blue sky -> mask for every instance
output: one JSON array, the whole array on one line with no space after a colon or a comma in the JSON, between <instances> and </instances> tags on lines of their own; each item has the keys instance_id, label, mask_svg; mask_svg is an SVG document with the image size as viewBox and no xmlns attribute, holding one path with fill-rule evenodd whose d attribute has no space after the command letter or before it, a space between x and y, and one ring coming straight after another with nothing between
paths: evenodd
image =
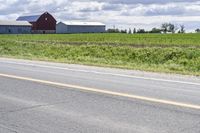
<instances>
[{"instance_id":1,"label":"blue sky","mask_svg":"<svg viewBox=\"0 0 200 133\"><path fill-rule=\"evenodd\" d=\"M189 31L191 31L197 28L200 28L200 1L196 0L45 0L47 1L41 0L0 0L0 19L16 19L20 15L38 14L43 12L48 11L54 15L58 21L65 21L69 20L78 21L99 21L107 24L108 29L109 28L114 26L120 28L141 28L150 29L154 27L158 27L164 22L171 22L177 25L184 24Z\"/></svg>"}]
</instances>

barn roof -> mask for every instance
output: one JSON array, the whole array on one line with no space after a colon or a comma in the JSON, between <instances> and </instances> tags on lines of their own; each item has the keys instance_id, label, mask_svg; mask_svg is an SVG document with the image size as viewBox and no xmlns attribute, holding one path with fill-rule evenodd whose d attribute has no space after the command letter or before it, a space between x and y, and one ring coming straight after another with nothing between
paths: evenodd
<instances>
[{"instance_id":1,"label":"barn roof","mask_svg":"<svg viewBox=\"0 0 200 133\"><path fill-rule=\"evenodd\" d=\"M25 21L4 21L0 20L0 25L3 26L31 26L31 24L29 22Z\"/></svg>"},{"instance_id":2,"label":"barn roof","mask_svg":"<svg viewBox=\"0 0 200 133\"><path fill-rule=\"evenodd\" d=\"M21 16L17 18L17 21L22 21L35 22L39 19L41 15L35 15L31 16Z\"/></svg>"},{"instance_id":3,"label":"barn roof","mask_svg":"<svg viewBox=\"0 0 200 133\"><path fill-rule=\"evenodd\" d=\"M70 21L64 21L66 22L61 22L65 24L65 25L69 25L82 26L104 26L106 25L100 22L80 22L74 21L76 22Z\"/></svg>"}]
</instances>

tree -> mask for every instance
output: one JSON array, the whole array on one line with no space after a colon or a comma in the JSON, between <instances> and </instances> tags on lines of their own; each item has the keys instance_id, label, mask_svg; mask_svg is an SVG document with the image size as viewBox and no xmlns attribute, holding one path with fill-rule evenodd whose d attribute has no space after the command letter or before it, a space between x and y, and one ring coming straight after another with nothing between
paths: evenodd
<instances>
[{"instance_id":1,"label":"tree","mask_svg":"<svg viewBox=\"0 0 200 133\"><path fill-rule=\"evenodd\" d=\"M150 32L149 30L149 33L161 33L162 30L157 28L153 28Z\"/></svg>"},{"instance_id":2,"label":"tree","mask_svg":"<svg viewBox=\"0 0 200 133\"><path fill-rule=\"evenodd\" d=\"M127 29L125 29L125 33L127 33Z\"/></svg>"},{"instance_id":3,"label":"tree","mask_svg":"<svg viewBox=\"0 0 200 133\"><path fill-rule=\"evenodd\" d=\"M174 33L175 29L175 25L174 25L170 23L169 23L168 27L168 31Z\"/></svg>"},{"instance_id":4,"label":"tree","mask_svg":"<svg viewBox=\"0 0 200 133\"><path fill-rule=\"evenodd\" d=\"M120 33L119 29L108 29L107 32L110 33Z\"/></svg>"},{"instance_id":5,"label":"tree","mask_svg":"<svg viewBox=\"0 0 200 133\"><path fill-rule=\"evenodd\" d=\"M196 33L200 33L200 29L199 28L195 30Z\"/></svg>"},{"instance_id":6,"label":"tree","mask_svg":"<svg viewBox=\"0 0 200 133\"><path fill-rule=\"evenodd\" d=\"M162 31L166 34L168 31L169 23L163 23L161 26Z\"/></svg>"},{"instance_id":7,"label":"tree","mask_svg":"<svg viewBox=\"0 0 200 133\"><path fill-rule=\"evenodd\" d=\"M133 31L134 34L138 32L137 31L135 27Z\"/></svg>"},{"instance_id":8,"label":"tree","mask_svg":"<svg viewBox=\"0 0 200 133\"><path fill-rule=\"evenodd\" d=\"M163 23L161 26L162 31L165 33L169 32L174 33L178 30L178 27L175 25L171 23Z\"/></svg>"},{"instance_id":9,"label":"tree","mask_svg":"<svg viewBox=\"0 0 200 133\"><path fill-rule=\"evenodd\" d=\"M143 29L139 29L138 28L137 33L145 33L147 32Z\"/></svg>"},{"instance_id":10,"label":"tree","mask_svg":"<svg viewBox=\"0 0 200 133\"><path fill-rule=\"evenodd\" d=\"M180 33L185 33L185 26L184 25L180 25Z\"/></svg>"},{"instance_id":11,"label":"tree","mask_svg":"<svg viewBox=\"0 0 200 133\"><path fill-rule=\"evenodd\" d=\"M126 28L124 31L123 29L119 32L123 33L127 33L127 32Z\"/></svg>"},{"instance_id":12,"label":"tree","mask_svg":"<svg viewBox=\"0 0 200 133\"><path fill-rule=\"evenodd\" d=\"M177 30L178 29L177 26L176 26L173 24L169 23L168 26L168 31L172 33L175 33Z\"/></svg>"},{"instance_id":13,"label":"tree","mask_svg":"<svg viewBox=\"0 0 200 133\"><path fill-rule=\"evenodd\" d=\"M130 27L128 33L131 34L132 34L132 29L131 31Z\"/></svg>"}]
</instances>

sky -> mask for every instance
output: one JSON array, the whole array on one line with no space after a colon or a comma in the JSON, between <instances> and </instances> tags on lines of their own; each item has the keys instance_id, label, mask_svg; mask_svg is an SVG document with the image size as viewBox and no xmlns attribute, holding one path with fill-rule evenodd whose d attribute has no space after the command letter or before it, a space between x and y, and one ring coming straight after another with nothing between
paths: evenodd
<instances>
[{"instance_id":1,"label":"sky","mask_svg":"<svg viewBox=\"0 0 200 133\"><path fill-rule=\"evenodd\" d=\"M154 27L158 27L159 28L162 23L166 22L170 22L175 24L178 26L184 24L188 31L192 31L200 27L200 0L0 0L0 20L12 20L16 19L19 15L29 15L40 14L46 11L50 12L58 21L97 21L105 23L107 26L107 28L111 28L115 27L120 29L139 28L147 29L148 30Z\"/></svg>"}]
</instances>

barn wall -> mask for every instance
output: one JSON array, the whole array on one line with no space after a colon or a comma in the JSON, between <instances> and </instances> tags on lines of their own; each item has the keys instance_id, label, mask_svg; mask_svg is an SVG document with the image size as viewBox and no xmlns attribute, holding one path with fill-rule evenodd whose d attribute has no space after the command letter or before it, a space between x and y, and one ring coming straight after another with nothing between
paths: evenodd
<instances>
[{"instance_id":1,"label":"barn wall","mask_svg":"<svg viewBox=\"0 0 200 133\"><path fill-rule=\"evenodd\" d=\"M31 26L1 26L0 24L0 34L30 34L31 32Z\"/></svg>"},{"instance_id":2,"label":"barn wall","mask_svg":"<svg viewBox=\"0 0 200 133\"><path fill-rule=\"evenodd\" d=\"M101 33L105 32L105 26L78 26L68 25L68 32L71 33Z\"/></svg>"},{"instance_id":3,"label":"barn wall","mask_svg":"<svg viewBox=\"0 0 200 133\"><path fill-rule=\"evenodd\" d=\"M56 29L56 33L62 34L67 33L104 33L105 31L105 26L82 26L68 25L62 24L64 23L59 23L58 25L57 23Z\"/></svg>"},{"instance_id":4,"label":"barn wall","mask_svg":"<svg viewBox=\"0 0 200 133\"><path fill-rule=\"evenodd\" d=\"M32 30L32 33L37 34L53 34L57 32L54 30Z\"/></svg>"},{"instance_id":5,"label":"barn wall","mask_svg":"<svg viewBox=\"0 0 200 133\"><path fill-rule=\"evenodd\" d=\"M37 23L35 22L30 22L32 25L32 30L37 30Z\"/></svg>"},{"instance_id":6,"label":"barn wall","mask_svg":"<svg viewBox=\"0 0 200 133\"><path fill-rule=\"evenodd\" d=\"M56 33L60 34L69 33L68 30L68 26L62 23L58 23L56 26Z\"/></svg>"},{"instance_id":7,"label":"barn wall","mask_svg":"<svg viewBox=\"0 0 200 133\"><path fill-rule=\"evenodd\" d=\"M38 30L42 31L42 30L47 32L48 31L54 31L55 33L56 29L56 21L53 17L53 16L48 13L45 13L42 15L41 16L38 20L35 25L35 29L34 27L33 30Z\"/></svg>"}]
</instances>

